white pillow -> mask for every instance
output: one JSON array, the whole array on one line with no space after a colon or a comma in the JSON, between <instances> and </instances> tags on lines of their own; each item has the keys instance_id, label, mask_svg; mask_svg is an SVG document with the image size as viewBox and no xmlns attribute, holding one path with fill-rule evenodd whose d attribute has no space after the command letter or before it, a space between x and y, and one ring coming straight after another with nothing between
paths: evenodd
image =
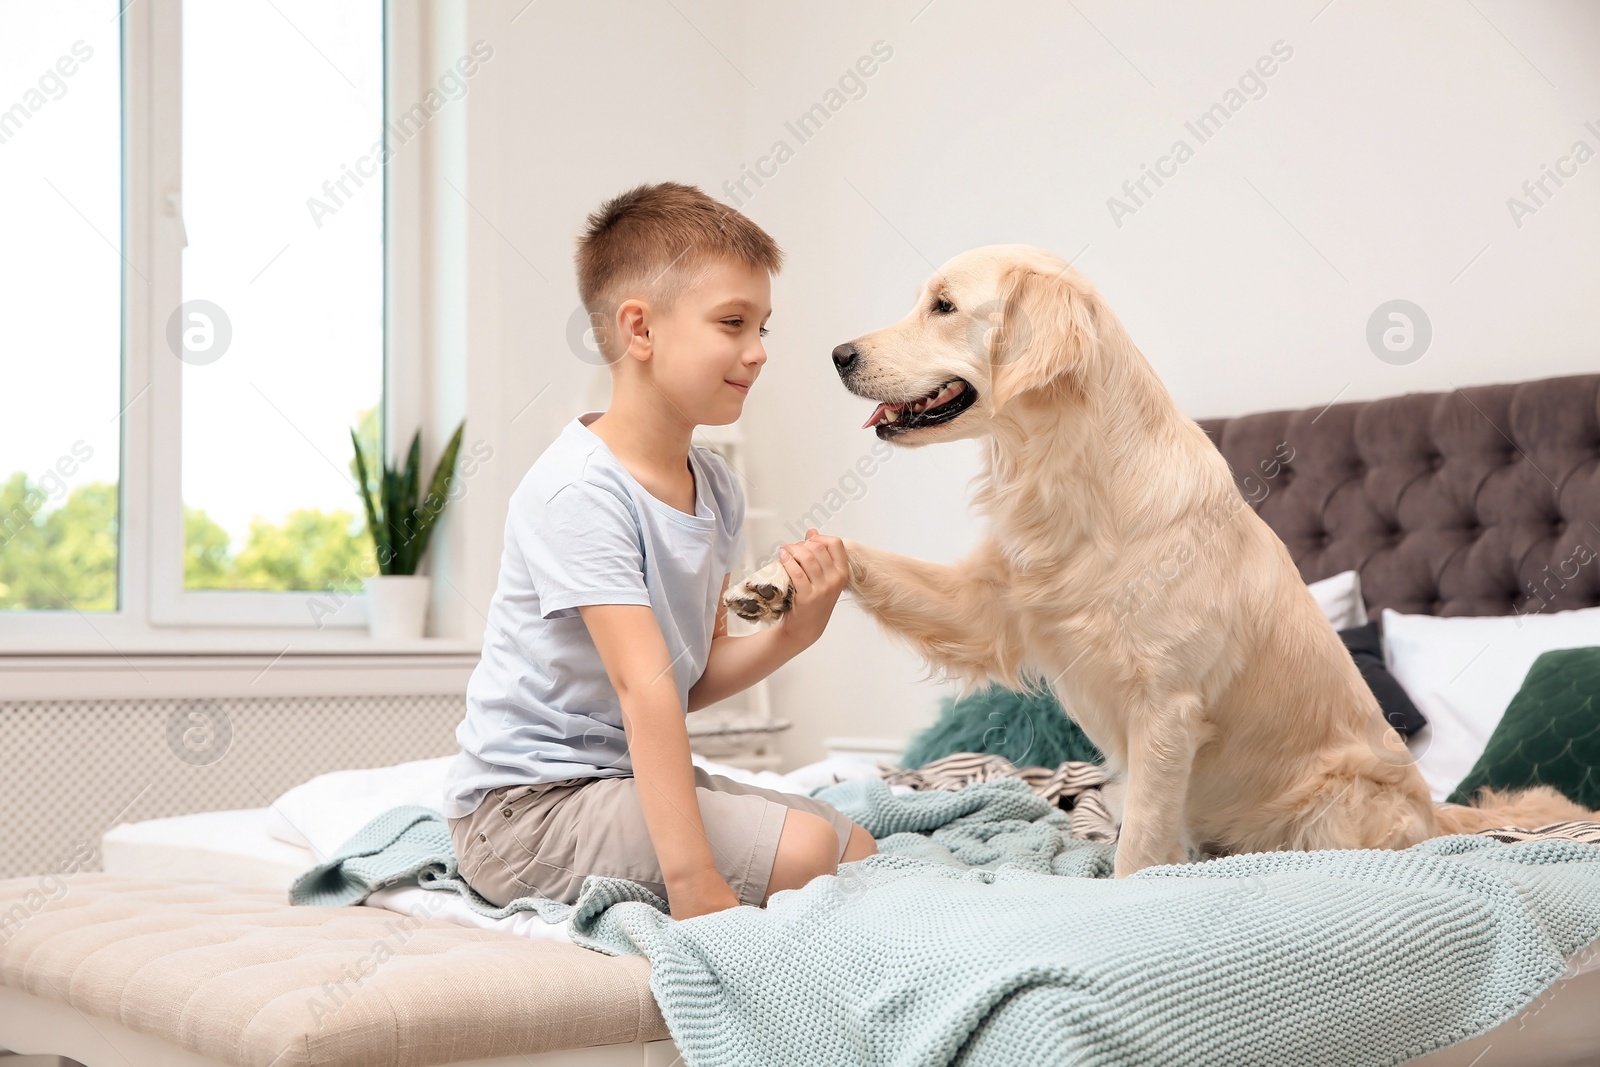
<instances>
[{"instance_id":1,"label":"white pillow","mask_svg":"<svg viewBox=\"0 0 1600 1067\"><path fill-rule=\"evenodd\" d=\"M447 773L454 756L443 756L379 768L350 769L324 773L286 791L275 799L265 827L273 838L312 849L320 864L374 817L394 807L413 804L440 809Z\"/></svg>"},{"instance_id":2,"label":"white pillow","mask_svg":"<svg viewBox=\"0 0 1600 1067\"><path fill-rule=\"evenodd\" d=\"M1500 616L1454 616L1405 615L1387 608L1382 611L1383 644L1389 669L1428 721L1428 725L1409 739L1408 746L1436 801L1444 800L1473 767L1537 656L1548 650L1600 645L1600 607L1558 612Z\"/></svg>"},{"instance_id":3,"label":"white pillow","mask_svg":"<svg viewBox=\"0 0 1600 1067\"><path fill-rule=\"evenodd\" d=\"M1336 631L1364 625L1369 622L1360 588L1359 575L1355 570L1349 570L1316 582L1308 583L1308 587L1316 598L1324 614Z\"/></svg>"}]
</instances>

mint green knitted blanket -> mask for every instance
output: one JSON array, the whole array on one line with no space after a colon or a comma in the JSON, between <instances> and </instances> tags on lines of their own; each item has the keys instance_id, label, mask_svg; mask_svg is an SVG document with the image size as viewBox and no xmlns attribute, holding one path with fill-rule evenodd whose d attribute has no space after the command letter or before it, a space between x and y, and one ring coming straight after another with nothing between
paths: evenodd
<instances>
[{"instance_id":1,"label":"mint green knitted blanket","mask_svg":"<svg viewBox=\"0 0 1600 1067\"><path fill-rule=\"evenodd\" d=\"M894 795L881 779L860 779L815 791L878 837L879 853L771 899L766 909L744 906L679 922L629 895L632 882L591 878L574 908L573 940L606 952L644 954L652 963L651 986L688 1066L911 1064L1238 1067L1385 1067L1483 1033L1518 1013L1561 976L1567 960L1600 935L1600 846L1554 839L1507 845L1476 834L1437 838L1408 849L1251 854L1147 869L1123 880L1110 878L1115 846L1069 840L1066 814L1034 795L1020 779L1000 779L946 792Z\"/></svg>"},{"instance_id":2,"label":"mint green knitted blanket","mask_svg":"<svg viewBox=\"0 0 1600 1067\"><path fill-rule=\"evenodd\" d=\"M790 1067L960 1064L964 1067L1182 1065L1186 1067L1386 1067L1483 1033L1515 1015L1560 979L1568 960L1600 935L1600 846L1558 839L1503 844L1483 835L1449 835L1406 849L1251 854L1147 869L1127 879L1111 879L1114 845L1070 840L1068 816L1015 778L896 796L880 778L823 786L812 794L838 807L877 838L879 853L768 901L680 921L671 920L664 900L632 881L590 876L574 905L526 897L504 910L532 909L551 922L570 919L573 941L612 955L642 954L651 961L651 988L688 1067ZM398 809L376 819L341 850L347 861L309 871L297 888L298 903L349 903L411 871L426 886L469 894L429 820Z\"/></svg>"}]
</instances>

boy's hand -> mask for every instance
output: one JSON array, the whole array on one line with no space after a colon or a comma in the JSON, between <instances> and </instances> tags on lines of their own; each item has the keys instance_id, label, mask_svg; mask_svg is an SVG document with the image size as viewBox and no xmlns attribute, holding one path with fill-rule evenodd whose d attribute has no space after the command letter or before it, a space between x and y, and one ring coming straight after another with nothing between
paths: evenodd
<instances>
[{"instance_id":1,"label":"boy's hand","mask_svg":"<svg viewBox=\"0 0 1600 1067\"><path fill-rule=\"evenodd\" d=\"M805 646L814 643L824 630L838 597L847 584L849 573L847 554L841 538L821 534L811 527L803 541L780 547L779 557L795 589L793 607L781 618L780 629L789 637Z\"/></svg>"},{"instance_id":2,"label":"boy's hand","mask_svg":"<svg viewBox=\"0 0 1600 1067\"><path fill-rule=\"evenodd\" d=\"M683 920L740 906L742 902L717 869L711 868L672 883L668 888L669 905L672 919Z\"/></svg>"}]
</instances>

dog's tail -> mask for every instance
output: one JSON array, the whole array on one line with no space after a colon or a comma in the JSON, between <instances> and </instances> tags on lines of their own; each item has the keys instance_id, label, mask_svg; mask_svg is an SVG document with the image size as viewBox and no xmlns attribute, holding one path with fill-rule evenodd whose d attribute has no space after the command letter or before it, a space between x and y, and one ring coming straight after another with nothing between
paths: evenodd
<instances>
[{"instance_id":1,"label":"dog's tail","mask_svg":"<svg viewBox=\"0 0 1600 1067\"><path fill-rule=\"evenodd\" d=\"M1526 830L1534 830L1553 823L1568 821L1600 821L1600 813L1593 812L1572 801L1547 784L1517 790L1495 790L1486 786L1480 788L1469 805L1435 805L1442 831L1447 834L1468 834L1491 828L1513 826Z\"/></svg>"}]
</instances>

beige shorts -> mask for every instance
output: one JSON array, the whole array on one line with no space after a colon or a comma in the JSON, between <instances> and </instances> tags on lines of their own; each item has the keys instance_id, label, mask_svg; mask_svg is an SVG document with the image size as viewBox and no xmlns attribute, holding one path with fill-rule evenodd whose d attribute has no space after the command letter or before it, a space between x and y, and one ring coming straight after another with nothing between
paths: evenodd
<instances>
[{"instance_id":1,"label":"beige shorts","mask_svg":"<svg viewBox=\"0 0 1600 1067\"><path fill-rule=\"evenodd\" d=\"M588 778L537 785L511 785L490 791L473 814L448 820L461 875L482 897L499 907L521 896L540 896L568 903L575 902L585 876L592 874L633 880L668 899L662 872L638 798L634 776ZM765 896L784 821L791 808L816 814L835 826L842 859L855 824L837 809L822 800L745 784L695 766L693 770L699 808L716 867L744 904L760 906Z\"/></svg>"}]
</instances>

